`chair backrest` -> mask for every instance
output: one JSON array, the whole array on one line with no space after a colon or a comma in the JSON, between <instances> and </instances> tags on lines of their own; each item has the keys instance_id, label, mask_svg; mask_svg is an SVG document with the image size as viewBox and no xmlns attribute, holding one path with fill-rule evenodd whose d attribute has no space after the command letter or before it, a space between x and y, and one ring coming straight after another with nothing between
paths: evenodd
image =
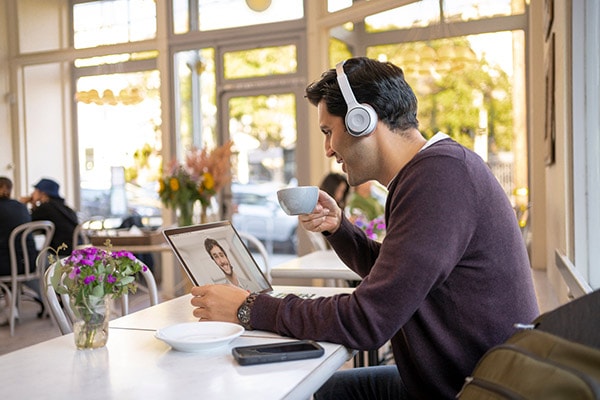
<instances>
[{"instance_id":1,"label":"chair backrest","mask_svg":"<svg viewBox=\"0 0 600 400\"><path fill-rule=\"evenodd\" d=\"M18 282L40 279L43 274L43 265L36 265L35 260L30 257L28 245L28 237L33 234L42 234L44 237L43 241L35 247L41 249L37 259L45 259L45 255L52 239L54 234L55 228L54 224L50 221L44 220L34 221L22 224L13 229L9 237L9 251L11 263L12 287L15 288ZM18 269L19 265L18 252L18 248L22 254L24 265L24 269L23 273L19 273Z\"/></svg>"},{"instance_id":2,"label":"chair backrest","mask_svg":"<svg viewBox=\"0 0 600 400\"><path fill-rule=\"evenodd\" d=\"M43 282L43 295L51 315L56 323L58 324L59 329L63 335L73 332L72 326L74 319L74 314L67 316L67 312L71 312L69 305L69 295L60 295L62 303L66 306L64 310L59 301L59 296L55 291L51 283L51 278L54 274L55 264L53 264L45 271Z\"/></svg>"},{"instance_id":3,"label":"chair backrest","mask_svg":"<svg viewBox=\"0 0 600 400\"><path fill-rule=\"evenodd\" d=\"M84 229L84 224L87 222L82 222L77 225L74 229L73 234L73 240L72 238L73 247L75 248L80 244L89 244L90 240Z\"/></svg>"},{"instance_id":4,"label":"chair backrest","mask_svg":"<svg viewBox=\"0 0 600 400\"><path fill-rule=\"evenodd\" d=\"M73 323L75 320L75 316L70 306L70 299L68 295L56 293L51 283L52 274L54 274L55 264L53 264L45 271L43 282L43 294L51 314L63 335L73 332ZM155 279L150 269L146 267L139 273L144 277L146 285L143 288L138 285L138 290L148 291L150 305L154 305L158 304L158 291ZM121 299L121 305L122 315L127 315L129 312L129 297L125 294ZM144 263L138 260L140 264Z\"/></svg>"},{"instance_id":5,"label":"chair backrest","mask_svg":"<svg viewBox=\"0 0 600 400\"><path fill-rule=\"evenodd\" d=\"M248 233L239 231L238 233L241 239L245 241L249 244L249 249L256 248L260 255L263 261L264 269L263 271L268 281L271 282L271 267L269 261L269 256L268 252L265 247L259 239L252 235Z\"/></svg>"}]
</instances>

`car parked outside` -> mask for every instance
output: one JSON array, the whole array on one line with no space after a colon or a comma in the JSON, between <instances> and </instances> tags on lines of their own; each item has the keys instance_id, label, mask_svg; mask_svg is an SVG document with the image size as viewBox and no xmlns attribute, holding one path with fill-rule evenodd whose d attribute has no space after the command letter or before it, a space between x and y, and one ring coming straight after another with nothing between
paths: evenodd
<instances>
[{"instance_id":1,"label":"car parked outside","mask_svg":"<svg viewBox=\"0 0 600 400\"><path fill-rule=\"evenodd\" d=\"M232 223L237 230L251 234L263 242L271 254L275 248L283 250L294 254L297 249L297 234L298 220L296 216L289 216L282 210L278 202L276 192L286 185L271 182L263 183L244 184L232 183L232 198L233 208Z\"/></svg>"}]
</instances>

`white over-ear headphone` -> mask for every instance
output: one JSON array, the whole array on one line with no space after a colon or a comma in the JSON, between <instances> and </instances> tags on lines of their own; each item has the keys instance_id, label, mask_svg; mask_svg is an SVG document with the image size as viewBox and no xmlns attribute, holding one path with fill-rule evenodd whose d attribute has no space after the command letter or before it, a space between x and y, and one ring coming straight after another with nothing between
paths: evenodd
<instances>
[{"instance_id":1,"label":"white over-ear headphone","mask_svg":"<svg viewBox=\"0 0 600 400\"><path fill-rule=\"evenodd\" d=\"M368 135L374 131L378 120L377 115L373 107L365 103L359 104L356 99L353 93L347 77L343 70L344 60L336 65L337 80L348 109L345 118L346 129L352 136L359 137Z\"/></svg>"}]
</instances>

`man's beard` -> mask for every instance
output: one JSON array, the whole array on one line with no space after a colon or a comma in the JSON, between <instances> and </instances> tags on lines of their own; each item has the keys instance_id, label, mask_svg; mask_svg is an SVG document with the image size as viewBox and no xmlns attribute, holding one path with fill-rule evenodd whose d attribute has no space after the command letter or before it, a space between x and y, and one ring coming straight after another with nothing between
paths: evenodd
<instances>
[{"instance_id":1,"label":"man's beard","mask_svg":"<svg viewBox=\"0 0 600 400\"><path fill-rule=\"evenodd\" d=\"M225 270L223 270L224 274L227 276L232 277L233 275L233 268L230 264L229 267L229 272L225 272Z\"/></svg>"}]
</instances>

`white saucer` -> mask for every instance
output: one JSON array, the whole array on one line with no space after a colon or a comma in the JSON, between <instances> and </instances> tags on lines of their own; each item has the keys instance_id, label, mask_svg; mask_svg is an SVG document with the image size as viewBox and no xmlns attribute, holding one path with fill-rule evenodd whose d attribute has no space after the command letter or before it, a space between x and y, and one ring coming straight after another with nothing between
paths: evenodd
<instances>
[{"instance_id":1,"label":"white saucer","mask_svg":"<svg viewBox=\"0 0 600 400\"><path fill-rule=\"evenodd\" d=\"M159 329L155 332L155 337L171 346L173 349L186 352L195 352L214 348L225 345L242 334L245 329L241 326L236 324L223 322L191 322L178 324Z\"/></svg>"}]
</instances>

